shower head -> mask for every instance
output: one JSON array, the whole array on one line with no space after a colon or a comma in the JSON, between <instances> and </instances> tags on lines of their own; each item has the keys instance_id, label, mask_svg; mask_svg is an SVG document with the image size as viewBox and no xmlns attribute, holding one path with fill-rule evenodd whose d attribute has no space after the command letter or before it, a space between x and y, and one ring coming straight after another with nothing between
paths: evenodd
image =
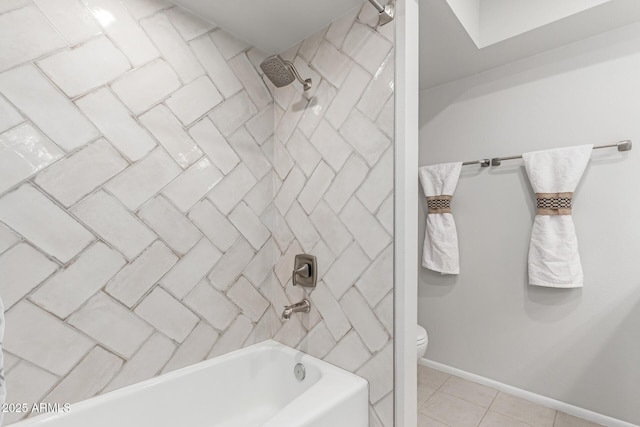
<instances>
[{"instance_id":1,"label":"shower head","mask_svg":"<svg viewBox=\"0 0 640 427\"><path fill-rule=\"evenodd\" d=\"M377 27L385 25L393 20L395 15L395 9L394 5L393 0L390 0L389 3L383 6L376 0L368 0L374 7L377 11L379 15Z\"/></svg>"},{"instance_id":2,"label":"shower head","mask_svg":"<svg viewBox=\"0 0 640 427\"><path fill-rule=\"evenodd\" d=\"M297 71L294 65L289 61L285 60L278 55L274 55L265 59L260 65L261 68L265 74L275 86L279 88L288 85L297 79L303 86L305 91L310 90L313 81L310 79L303 80Z\"/></svg>"}]
</instances>

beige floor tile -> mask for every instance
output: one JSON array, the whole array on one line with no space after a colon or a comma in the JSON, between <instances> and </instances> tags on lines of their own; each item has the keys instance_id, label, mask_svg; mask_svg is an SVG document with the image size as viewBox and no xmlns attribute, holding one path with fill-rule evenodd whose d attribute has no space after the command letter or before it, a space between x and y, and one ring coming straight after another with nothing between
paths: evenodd
<instances>
[{"instance_id":1,"label":"beige floor tile","mask_svg":"<svg viewBox=\"0 0 640 427\"><path fill-rule=\"evenodd\" d=\"M523 399L500 392L490 407L491 410L495 411L514 419L538 427L553 427L555 415L555 410L533 403Z\"/></svg>"},{"instance_id":2,"label":"beige floor tile","mask_svg":"<svg viewBox=\"0 0 640 427\"><path fill-rule=\"evenodd\" d=\"M421 408L420 413L451 426L460 427L477 427L486 411L486 409L456 397L440 391L437 391Z\"/></svg>"},{"instance_id":3,"label":"beige floor tile","mask_svg":"<svg viewBox=\"0 0 640 427\"><path fill-rule=\"evenodd\" d=\"M423 383L418 383L417 388L417 407L420 408L436 391L436 389L429 386Z\"/></svg>"},{"instance_id":4,"label":"beige floor tile","mask_svg":"<svg viewBox=\"0 0 640 427\"><path fill-rule=\"evenodd\" d=\"M479 426L480 427L531 427L530 425L513 419L498 413L490 410L486 414Z\"/></svg>"},{"instance_id":5,"label":"beige floor tile","mask_svg":"<svg viewBox=\"0 0 640 427\"><path fill-rule=\"evenodd\" d=\"M554 427L597 427L601 425L579 418L573 416L562 412L558 412L556 416Z\"/></svg>"},{"instance_id":6,"label":"beige floor tile","mask_svg":"<svg viewBox=\"0 0 640 427\"><path fill-rule=\"evenodd\" d=\"M433 389L438 389L449 377L449 375L445 373L419 364L417 368L418 372L418 384L424 385Z\"/></svg>"},{"instance_id":7,"label":"beige floor tile","mask_svg":"<svg viewBox=\"0 0 640 427\"><path fill-rule=\"evenodd\" d=\"M434 369L418 365L418 427L464 427L468 426L489 427L603 427L598 424L566 414L496 390Z\"/></svg>"},{"instance_id":8,"label":"beige floor tile","mask_svg":"<svg viewBox=\"0 0 640 427\"><path fill-rule=\"evenodd\" d=\"M490 406L497 394L497 390L491 388L477 383L473 382L454 376L450 376L444 384L440 388L440 390L446 393L460 398L480 406L487 408Z\"/></svg>"},{"instance_id":9,"label":"beige floor tile","mask_svg":"<svg viewBox=\"0 0 640 427\"><path fill-rule=\"evenodd\" d=\"M419 414L418 416L418 420L417 427L450 427L445 424L431 418L425 415Z\"/></svg>"}]
</instances>

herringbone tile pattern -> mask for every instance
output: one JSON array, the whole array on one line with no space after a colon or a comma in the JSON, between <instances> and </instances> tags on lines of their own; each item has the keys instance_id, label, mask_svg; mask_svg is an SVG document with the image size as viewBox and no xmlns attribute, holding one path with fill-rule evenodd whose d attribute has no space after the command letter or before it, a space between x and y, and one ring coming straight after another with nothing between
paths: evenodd
<instances>
[{"instance_id":1,"label":"herringbone tile pattern","mask_svg":"<svg viewBox=\"0 0 640 427\"><path fill-rule=\"evenodd\" d=\"M371 426L392 426L393 353L392 349L393 133L393 45L391 28L371 29L372 9L368 4L283 54L315 82L311 93L303 94L296 85L277 90L261 75L258 65L264 55L215 27L161 0L32 0L0 5L0 26L5 44L0 50L0 289L6 312L5 365L11 402L74 402L270 338L276 339L359 374L370 380ZM322 278L311 295L312 313L281 322L282 306L300 300L304 293L289 282L293 255L308 251L319 257ZM7 423L26 414L7 414Z\"/></svg>"},{"instance_id":2,"label":"herringbone tile pattern","mask_svg":"<svg viewBox=\"0 0 640 427\"><path fill-rule=\"evenodd\" d=\"M393 426L393 343L392 339L393 287L393 233L392 214L393 188L393 46L390 27L381 27L382 34L371 29L376 17L368 4L283 55L298 67L303 75L312 77L314 84L310 94L304 94L298 84L274 91L276 126L274 142L275 200L273 238L280 256L275 268L276 290L284 289L290 300L298 300L306 293L316 311L287 324L275 335L275 339L361 375L370 382L370 425ZM301 251L310 252L318 257L321 275L317 289L307 292L292 288L290 274L293 256Z\"/></svg>"}]
</instances>

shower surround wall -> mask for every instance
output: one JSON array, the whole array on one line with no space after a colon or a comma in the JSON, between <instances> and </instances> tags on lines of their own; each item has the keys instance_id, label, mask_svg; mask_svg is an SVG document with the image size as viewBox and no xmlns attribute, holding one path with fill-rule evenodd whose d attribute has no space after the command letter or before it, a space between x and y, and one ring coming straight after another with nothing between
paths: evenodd
<instances>
[{"instance_id":1,"label":"shower surround wall","mask_svg":"<svg viewBox=\"0 0 640 427\"><path fill-rule=\"evenodd\" d=\"M370 426L393 427L393 183L394 69L393 24L381 27L379 33L371 30L377 21L377 14L371 5L365 4L360 11L354 11L283 55L294 63L304 78L313 78L313 88L305 95L298 83L274 92L276 125L273 156L275 196L273 210L273 238L281 253L274 270L274 294L282 294L272 301L277 307L288 300L297 301L308 295L313 311L307 316L293 316L276 335L275 339L360 375L370 381ZM318 256L320 278L317 288L309 293L292 287L290 277L294 254L307 252Z\"/></svg>"},{"instance_id":2,"label":"shower surround wall","mask_svg":"<svg viewBox=\"0 0 640 427\"><path fill-rule=\"evenodd\" d=\"M86 2L48 1L20 2L20 8L0 14L0 146L0 252L0 293L6 309L5 355L9 402L75 402L272 337L278 316L259 287L269 279L274 252L269 212L273 189L270 156L273 128L273 100L252 62L260 55L220 30L172 7L169 2L92 0ZM8 413L8 423L25 414Z\"/></svg>"},{"instance_id":3,"label":"shower surround wall","mask_svg":"<svg viewBox=\"0 0 640 427\"><path fill-rule=\"evenodd\" d=\"M6 311L5 363L9 402L75 402L272 337L366 377L371 383L371 425L393 425L392 294L392 219L393 58L391 25L376 34L368 26L374 16L368 5L284 54L315 81L309 100L294 86L278 90L263 81L258 65L264 55L221 30L161 0L12 1L0 6L0 291ZM288 281L294 253L310 252L318 256L322 280L310 296L313 312L281 322L281 307L303 297ZM13 422L26 414L8 413L5 422Z\"/></svg>"}]
</instances>

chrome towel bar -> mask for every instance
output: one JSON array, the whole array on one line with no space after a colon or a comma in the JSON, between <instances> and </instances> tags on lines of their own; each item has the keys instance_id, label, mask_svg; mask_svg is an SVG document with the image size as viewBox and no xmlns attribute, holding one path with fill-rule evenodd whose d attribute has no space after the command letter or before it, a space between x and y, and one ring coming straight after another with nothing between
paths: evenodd
<instances>
[{"instance_id":1,"label":"chrome towel bar","mask_svg":"<svg viewBox=\"0 0 640 427\"><path fill-rule=\"evenodd\" d=\"M599 149L617 147L618 151L622 152L623 151L630 151L632 148L632 140L624 140L614 143L610 144L598 145L594 146L593 149ZM502 157L491 158L491 166L500 166L502 161L518 159L522 158L522 155L518 155L514 156Z\"/></svg>"},{"instance_id":2,"label":"chrome towel bar","mask_svg":"<svg viewBox=\"0 0 640 427\"><path fill-rule=\"evenodd\" d=\"M463 166L479 164L483 168L491 166L500 166L503 161L518 159L522 158L522 155L515 155L513 156L501 157L497 157L490 159L483 159L471 161L463 162L462 164ZM614 143L594 146L593 149L597 149L610 148L617 147L618 151L622 152L626 151L630 151L632 148L632 140L624 140Z\"/></svg>"}]
</instances>

